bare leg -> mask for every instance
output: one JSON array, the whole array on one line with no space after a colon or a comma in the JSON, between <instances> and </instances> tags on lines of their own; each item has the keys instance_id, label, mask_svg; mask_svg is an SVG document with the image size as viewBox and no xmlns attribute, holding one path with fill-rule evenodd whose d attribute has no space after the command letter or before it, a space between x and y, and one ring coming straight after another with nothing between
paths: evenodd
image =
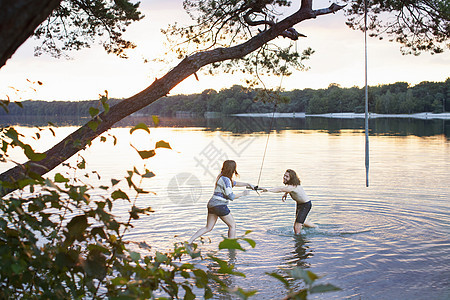
<instances>
[{"instance_id":1,"label":"bare leg","mask_svg":"<svg viewBox=\"0 0 450 300\"><path fill-rule=\"evenodd\" d=\"M313 228L318 227L313 223L311 222L306 220L303 224L305 227Z\"/></svg>"},{"instance_id":2,"label":"bare leg","mask_svg":"<svg viewBox=\"0 0 450 300\"><path fill-rule=\"evenodd\" d=\"M298 235L302 232L301 231L303 224L301 223L295 222L294 225L294 233Z\"/></svg>"},{"instance_id":3,"label":"bare leg","mask_svg":"<svg viewBox=\"0 0 450 300\"><path fill-rule=\"evenodd\" d=\"M221 216L220 218L227 224L229 228L228 233L228 238L232 238L232 239L236 238L236 224L234 218L231 214L231 213L225 216Z\"/></svg>"},{"instance_id":4,"label":"bare leg","mask_svg":"<svg viewBox=\"0 0 450 300\"><path fill-rule=\"evenodd\" d=\"M207 222L206 226L198 230L188 241L189 244L191 244L194 240L198 238L204 234L211 231L214 227L217 221L218 217L217 215L208 213L207 218Z\"/></svg>"}]
</instances>

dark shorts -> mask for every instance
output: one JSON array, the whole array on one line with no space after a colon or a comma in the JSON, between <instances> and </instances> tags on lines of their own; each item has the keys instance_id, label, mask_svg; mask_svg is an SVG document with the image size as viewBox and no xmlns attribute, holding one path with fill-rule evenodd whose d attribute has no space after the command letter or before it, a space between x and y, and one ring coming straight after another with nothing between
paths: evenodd
<instances>
[{"instance_id":1,"label":"dark shorts","mask_svg":"<svg viewBox=\"0 0 450 300\"><path fill-rule=\"evenodd\" d=\"M217 205L219 206L209 207L208 208L208 213L217 215L218 216L225 216L229 214L230 212L230 211L227 205Z\"/></svg>"},{"instance_id":2,"label":"dark shorts","mask_svg":"<svg viewBox=\"0 0 450 300\"><path fill-rule=\"evenodd\" d=\"M296 220L295 222L303 224L305 221L308 214L311 209L312 206L311 201L309 201L305 203L298 203L297 201L296 214Z\"/></svg>"}]
</instances>

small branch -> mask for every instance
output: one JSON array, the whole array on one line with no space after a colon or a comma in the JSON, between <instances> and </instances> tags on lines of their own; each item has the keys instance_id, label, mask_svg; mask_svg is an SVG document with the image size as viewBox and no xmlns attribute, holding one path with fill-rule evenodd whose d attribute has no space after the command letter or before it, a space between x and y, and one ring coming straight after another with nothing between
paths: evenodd
<instances>
[{"instance_id":1,"label":"small branch","mask_svg":"<svg viewBox=\"0 0 450 300\"><path fill-rule=\"evenodd\" d=\"M340 5L333 3L329 6L331 7L315 10L314 11L315 16L323 15L337 12L338 11L345 7L347 5Z\"/></svg>"}]
</instances>

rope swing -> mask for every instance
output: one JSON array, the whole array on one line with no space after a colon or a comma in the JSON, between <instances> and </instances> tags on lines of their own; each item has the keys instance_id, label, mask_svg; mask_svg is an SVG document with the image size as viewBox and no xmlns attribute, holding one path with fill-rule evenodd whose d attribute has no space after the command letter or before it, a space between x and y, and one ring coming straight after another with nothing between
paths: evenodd
<instances>
[{"instance_id":1,"label":"rope swing","mask_svg":"<svg viewBox=\"0 0 450 300\"><path fill-rule=\"evenodd\" d=\"M369 187L369 118L368 83L367 77L368 71L367 38L367 0L364 0L364 36L365 58L365 160L366 182L366 187ZM258 190L265 158L268 144L270 135L272 128L276 110L277 104L277 100L276 98L274 106L272 117L264 151L257 183L254 189ZM281 88L283 77L282 75L279 88ZM297 47L297 44L294 45Z\"/></svg>"},{"instance_id":2,"label":"rope swing","mask_svg":"<svg viewBox=\"0 0 450 300\"><path fill-rule=\"evenodd\" d=\"M256 189L258 189L262 172L263 167L267 149L268 144L271 131L273 126L273 122L275 118L275 116L278 99L275 99L274 104L274 106L272 116L268 133L265 147L261 165L258 179L256 187ZM280 85L281 87L281 84Z\"/></svg>"},{"instance_id":3,"label":"rope swing","mask_svg":"<svg viewBox=\"0 0 450 300\"><path fill-rule=\"evenodd\" d=\"M279 98L279 93L274 99L274 104L272 113L272 117L270 122L270 126L268 132L267 138L263 155L259 174L257 184L254 189L256 190L256 191L260 189L259 186L265 158L268 145L270 134L272 130L274 121ZM284 73L282 73L281 76L280 83L278 88L278 92L280 92L283 83ZM295 52L297 52L297 44L295 41ZM286 68L287 62L286 60L284 67L285 68ZM265 86L263 82L261 81L264 86ZM292 47L292 43L291 41L291 45Z\"/></svg>"},{"instance_id":4,"label":"rope swing","mask_svg":"<svg viewBox=\"0 0 450 300\"><path fill-rule=\"evenodd\" d=\"M365 12L364 17L364 30L365 58L365 159L366 181L366 187L370 186L369 185L369 121L368 92L367 69L368 69L367 64L368 60L367 55L367 0L365 0L364 5Z\"/></svg>"}]
</instances>

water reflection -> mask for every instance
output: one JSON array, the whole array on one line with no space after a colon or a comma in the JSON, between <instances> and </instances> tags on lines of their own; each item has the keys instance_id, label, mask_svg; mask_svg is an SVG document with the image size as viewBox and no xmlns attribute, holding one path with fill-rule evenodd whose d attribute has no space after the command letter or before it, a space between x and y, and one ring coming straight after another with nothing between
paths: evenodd
<instances>
[{"instance_id":1,"label":"water reflection","mask_svg":"<svg viewBox=\"0 0 450 300\"><path fill-rule=\"evenodd\" d=\"M311 264L306 260L313 256L313 250L309 246L310 241L303 235L295 235L293 241L294 239L294 247L289 255L287 255L285 259L287 264L292 267L296 267L309 268Z\"/></svg>"},{"instance_id":2,"label":"water reflection","mask_svg":"<svg viewBox=\"0 0 450 300\"><path fill-rule=\"evenodd\" d=\"M160 117L160 127L173 127L178 128L195 127L202 128L207 131L224 131L238 134L259 133L267 133L271 127L274 132L286 130L312 130L321 131L338 136L343 130L347 131L354 130L359 132L364 129L364 119L338 119L317 117L295 118L275 118L239 117L203 118L182 118ZM420 137L426 137L440 135L450 138L450 120L424 119L402 118L376 118L369 121L370 131L371 135L380 135L403 136L413 135ZM0 126L16 125L29 126L47 126L49 122L57 126L80 126L85 124L89 119L85 117L73 116L55 116L51 117L45 116L2 116L0 120ZM130 116L116 123L114 127L125 127L134 126L139 123L145 123L152 127L153 121L151 116L140 117Z\"/></svg>"}]
</instances>

